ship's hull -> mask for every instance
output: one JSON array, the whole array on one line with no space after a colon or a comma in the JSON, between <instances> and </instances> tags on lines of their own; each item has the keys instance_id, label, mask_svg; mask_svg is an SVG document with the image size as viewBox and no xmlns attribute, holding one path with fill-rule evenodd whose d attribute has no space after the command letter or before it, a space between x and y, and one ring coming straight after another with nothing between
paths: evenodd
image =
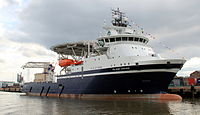
<instances>
[{"instance_id":1,"label":"ship's hull","mask_svg":"<svg viewBox=\"0 0 200 115\"><path fill-rule=\"evenodd\" d=\"M125 71L121 69L123 71L113 72L104 72L108 74L101 74L101 73L106 70L102 70L98 75L98 71L96 71L92 73L87 72L83 72L81 73L86 75L86 77L75 77L71 78L70 79L68 75L63 76L59 76L63 78L62 79L58 79L58 83L38 83L34 82L25 84L23 88L23 91L27 93L28 95L49 96L57 97L80 98L91 98L102 96L100 97L107 98L116 97L116 96L121 98L123 97L127 97L127 95L131 96L132 99L134 94L137 98L138 96L135 95L141 94L139 95L148 94L161 94L166 92L168 88L168 86L174 77L179 68L181 68L182 64L179 64L171 66L170 66L166 64L162 66L162 68L166 68L164 69L160 69L161 67L157 68L152 69L152 67L150 68L137 70L137 72L129 71ZM112 69L113 71L116 69Z\"/></svg>"}]
</instances>

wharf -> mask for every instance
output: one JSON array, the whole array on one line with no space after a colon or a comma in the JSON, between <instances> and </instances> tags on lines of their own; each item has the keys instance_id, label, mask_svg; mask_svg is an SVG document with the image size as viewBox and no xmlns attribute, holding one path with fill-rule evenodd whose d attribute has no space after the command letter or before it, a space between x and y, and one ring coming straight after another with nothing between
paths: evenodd
<instances>
[{"instance_id":1,"label":"wharf","mask_svg":"<svg viewBox=\"0 0 200 115\"><path fill-rule=\"evenodd\" d=\"M192 97L199 98L200 96L200 86L169 86L168 89L168 93L173 94L177 94L183 97Z\"/></svg>"},{"instance_id":2,"label":"wharf","mask_svg":"<svg viewBox=\"0 0 200 115\"><path fill-rule=\"evenodd\" d=\"M0 88L0 91L13 92L21 92L21 88L15 88L11 87L13 88Z\"/></svg>"}]
</instances>

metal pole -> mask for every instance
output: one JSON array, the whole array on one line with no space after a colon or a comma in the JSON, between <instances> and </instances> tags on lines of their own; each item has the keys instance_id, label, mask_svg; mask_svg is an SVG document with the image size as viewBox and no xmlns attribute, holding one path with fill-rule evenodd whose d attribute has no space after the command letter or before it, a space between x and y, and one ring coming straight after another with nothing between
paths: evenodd
<instances>
[{"instance_id":1,"label":"metal pole","mask_svg":"<svg viewBox=\"0 0 200 115\"><path fill-rule=\"evenodd\" d=\"M87 57L91 56L90 55L90 43L88 41L88 56Z\"/></svg>"}]
</instances>

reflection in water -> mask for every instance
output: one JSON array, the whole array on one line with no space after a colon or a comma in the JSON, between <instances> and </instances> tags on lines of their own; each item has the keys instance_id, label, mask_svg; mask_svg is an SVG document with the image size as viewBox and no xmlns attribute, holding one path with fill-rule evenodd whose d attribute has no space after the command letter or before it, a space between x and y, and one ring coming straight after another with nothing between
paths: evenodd
<instances>
[{"instance_id":1,"label":"reflection in water","mask_svg":"<svg viewBox=\"0 0 200 115\"><path fill-rule=\"evenodd\" d=\"M184 99L186 100L182 100L184 101L179 103L173 102L169 102L168 104L170 113L181 115L199 115L200 113L200 99Z\"/></svg>"},{"instance_id":2,"label":"reflection in water","mask_svg":"<svg viewBox=\"0 0 200 115\"><path fill-rule=\"evenodd\" d=\"M24 96L20 96L20 94L16 93L10 93L0 92L0 103L1 101L0 108L0 114L10 114L23 115L21 114L28 115L26 114L35 115L41 114L56 115L110 115L138 115L145 114L143 115L167 114L165 115L172 114L181 114L179 115L186 114L192 114L197 115L195 114L200 113L200 102L197 98L197 100L184 100L183 102L167 101L144 100L124 101L114 101L86 100L55 98L38 97Z\"/></svg>"},{"instance_id":3,"label":"reflection in water","mask_svg":"<svg viewBox=\"0 0 200 115\"><path fill-rule=\"evenodd\" d=\"M114 115L118 114L122 115L127 114L127 115L136 114L150 114L169 113L168 108L166 103L153 102L149 101L109 101L103 101L85 100L72 100L60 99L57 104L57 109L59 114L64 113L77 114L75 115L82 114L112 114ZM59 106L61 105L66 105L64 106Z\"/></svg>"}]
</instances>

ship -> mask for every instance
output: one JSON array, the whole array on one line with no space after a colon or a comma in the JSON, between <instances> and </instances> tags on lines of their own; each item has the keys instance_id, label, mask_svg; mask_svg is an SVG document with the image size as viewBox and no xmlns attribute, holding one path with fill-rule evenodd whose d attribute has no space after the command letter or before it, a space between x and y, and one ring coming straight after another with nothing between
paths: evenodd
<instances>
[{"instance_id":1,"label":"ship","mask_svg":"<svg viewBox=\"0 0 200 115\"><path fill-rule=\"evenodd\" d=\"M150 39L148 35L143 32L143 30L135 28L130 24L127 16L118 9L112 9L112 18L111 25L104 24L103 28L106 33L95 40L93 40L65 43L52 46L50 49L58 54L59 65L62 67L58 75L54 75L55 79L54 80L50 79L42 82L33 82L25 83L22 90L24 92L28 95L36 96L59 97L71 98L86 99L162 99L182 99L178 95L166 93L168 89L168 86L176 74L182 67L186 60L181 58L172 58L174 59L163 58L153 50L153 48L148 44ZM53 75L51 70L52 64L49 70L51 76Z\"/></svg>"}]
</instances>

